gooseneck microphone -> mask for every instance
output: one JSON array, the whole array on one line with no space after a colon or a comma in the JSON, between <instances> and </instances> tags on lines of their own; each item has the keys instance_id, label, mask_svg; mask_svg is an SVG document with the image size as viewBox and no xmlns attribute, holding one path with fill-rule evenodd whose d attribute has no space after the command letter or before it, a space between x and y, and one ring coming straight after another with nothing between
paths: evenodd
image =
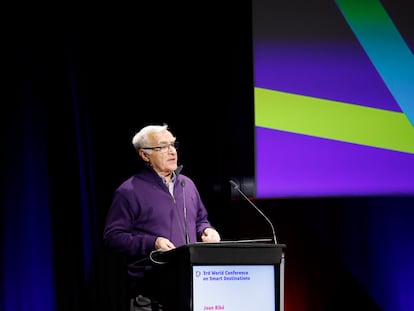
<instances>
[{"instance_id":1,"label":"gooseneck microphone","mask_svg":"<svg viewBox=\"0 0 414 311\"><path fill-rule=\"evenodd\" d=\"M185 237L186 244L189 244L189 235L188 230L187 213L186 203L185 192L185 180L182 180L181 183L183 194L183 205L184 219Z\"/></svg>"},{"instance_id":2,"label":"gooseneck microphone","mask_svg":"<svg viewBox=\"0 0 414 311\"><path fill-rule=\"evenodd\" d=\"M231 180L229 181L233 188L241 194L250 204L252 206L263 216L270 226L272 231L273 239L274 244L278 244L274 227L272 223L268 217L245 195L245 193L241 191L237 183L232 180Z\"/></svg>"}]
</instances>

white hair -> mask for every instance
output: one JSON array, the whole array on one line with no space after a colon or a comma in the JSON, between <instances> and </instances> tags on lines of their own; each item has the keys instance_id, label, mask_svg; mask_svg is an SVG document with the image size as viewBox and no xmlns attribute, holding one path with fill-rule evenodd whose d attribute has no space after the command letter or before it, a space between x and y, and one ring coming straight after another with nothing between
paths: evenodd
<instances>
[{"instance_id":1,"label":"white hair","mask_svg":"<svg viewBox=\"0 0 414 311\"><path fill-rule=\"evenodd\" d=\"M149 134L161 132L168 129L168 124L163 124L165 125L150 125L146 126L140 130L140 131L135 134L132 140L132 143L137 152L141 148L146 147L149 145L149 141L148 136Z\"/></svg>"}]
</instances>

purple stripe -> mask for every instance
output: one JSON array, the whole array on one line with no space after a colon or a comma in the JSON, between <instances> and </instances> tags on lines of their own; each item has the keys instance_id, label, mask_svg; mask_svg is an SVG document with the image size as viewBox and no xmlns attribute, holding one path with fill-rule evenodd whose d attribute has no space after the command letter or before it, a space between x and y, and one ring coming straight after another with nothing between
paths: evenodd
<instances>
[{"instance_id":1,"label":"purple stripe","mask_svg":"<svg viewBox=\"0 0 414 311\"><path fill-rule=\"evenodd\" d=\"M256 44L254 64L255 70L255 86L268 89L349 103L400 112L401 110L361 47L356 43L333 42L327 43L320 42L316 44L311 42L300 43L280 42L276 45L269 43Z\"/></svg>"},{"instance_id":2,"label":"purple stripe","mask_svg":"<svg viewBox=\"0 0 414 311\"><path fill-rule=\"evenodd\" d=\"M338 196L414 194L414 154L386 150L303 135L256 127L256 198L262 198L281 197Z\"/></svg>"}]
</instances>

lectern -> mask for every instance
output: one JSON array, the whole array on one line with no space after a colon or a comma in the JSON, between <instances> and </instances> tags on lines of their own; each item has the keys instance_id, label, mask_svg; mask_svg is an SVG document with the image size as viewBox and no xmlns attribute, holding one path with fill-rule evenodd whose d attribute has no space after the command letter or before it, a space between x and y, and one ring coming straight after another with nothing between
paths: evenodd
<instances>
[{"instance_id":1,"label":"lectern","mask_svg":"<svg viewBox=\"0 0 414 311\"><path fill-rule=\"evenodd\" d=\"M250 242L236 241L234 242L204 243L196 243L184 245L169 251L154 253L150 258L160 282L162 298L166 311L196 311L217 310L230 311L234 310L241 311L253 310L268 311L284 311L284 251L285 245L259 242Z\"/></svg>"}]
</instances>

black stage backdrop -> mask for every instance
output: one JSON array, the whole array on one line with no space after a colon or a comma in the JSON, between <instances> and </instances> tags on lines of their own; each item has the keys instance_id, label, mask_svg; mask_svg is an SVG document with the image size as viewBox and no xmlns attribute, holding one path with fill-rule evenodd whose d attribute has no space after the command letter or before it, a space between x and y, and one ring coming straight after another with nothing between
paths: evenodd
<instances>
[{"instance_id":1,"label":"black stage backdrop","mask_svg":"<svg viewBox=\"0 0 414 311\"><path fill-rule=\"evenodd\" d=\"M250 73L250 2L240 3L235 8L206 2L193 5L172 3L154 4L125 4L71 5L56 7L7 8L8 20L2 46L6 53L2 60L3 69L2 160L2 260L1 310L84 310L94 308L101 310L127 310L122 260L106 251L102 245L102 229L113 191L118 184L135 172L139 161L130 142L138 128L150 123L167 123L180 142L180 163L184 165L183 172L194 179L210 212L210 218L226 238L233 238L233 220L224 225L231 212L229 190L230 163L247 162L238 166L250 176L253 171L253 149L251 141L253 133L252 106L247 112L243 105L251 102ZM235 143L244 146L241 154L233 152ZM232 124L231 114L242 120L236 125ZM233 141L231 136L234 132L241 136Z\"/></svg>"}]
</instances>

